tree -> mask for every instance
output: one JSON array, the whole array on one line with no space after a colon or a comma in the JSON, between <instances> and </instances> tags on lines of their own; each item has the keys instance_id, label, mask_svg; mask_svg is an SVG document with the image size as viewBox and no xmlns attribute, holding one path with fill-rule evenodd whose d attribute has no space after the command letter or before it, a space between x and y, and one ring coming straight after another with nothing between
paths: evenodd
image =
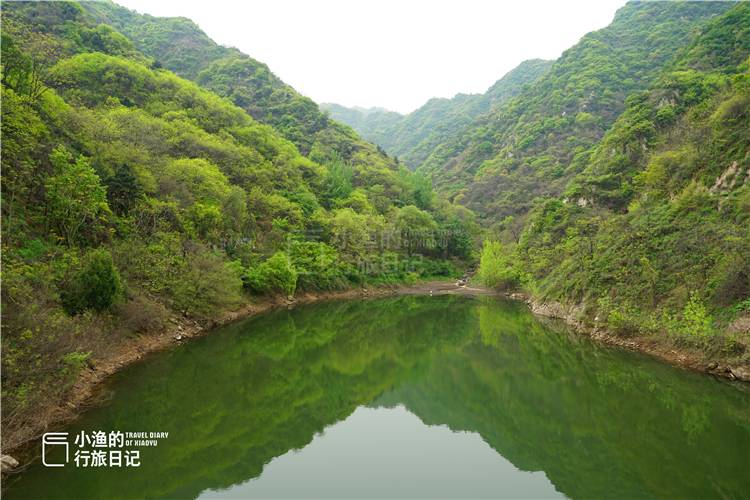
<instances>
[{"instance_id":1,"label":"tree","mask_svg":"<svg viewBox=\"0 0 750 500\"><path fill-rule=\"evenodd\" d=\"M9 86L19 94L28 98L30 102L34 102L38 101L47 89L43 83L42 67L36 58L29 57L19 50L13 39L5 34L2 34L2 63L3 67L2 76L2 81L3 85Z\"/></svg>"},{"instance_id":2,"label":"tree","mask_svg":"<svg viewBox=\"0 0 750 500\"><path fill-rule=\"evenodd\" d=\"M189 209L189 218L192 222L198 236L204 240L215 243L219 239L223 223L221 208L214 204L197 202Z\"/></svg>"},{"instance_id":3,"label":"tree","mask_svg":"<svg viewBox=\"0 0 750 500\"><path fill-rule=\"evenodd\" d=\"M83 266L63 287L61 295L63 305L68 313L74 315L89 309L97 311L103 311L109 308L120 294L122 290L120 275L113 262L111 254L105 249L92 250L86 257Z\"/></svg>"},{"instance_id":4,"label":"tree","mask_svg":"<svg viewBox=\"0 0 750 500\"><path fill-rule=\"evenodd\" d=\"M367 246L370 240L370 234L368 228L368 217L364 215L358 214L350 208L335 210L331 225L332 244L343 254L348 257L350 261L359 259L365 254Z\"/></svg>"},{"instance_id":5,"label":"tree","mask_svg":"<svg viewBox=\"0 0 750 500\"><path fill-rule=\"evenodd\" d=\"M236 305L240 302L242 285L241 276L241 266L236 262L225 262L221 256L200 247L195 251L189 254L179 275L175 277L171 287L174 308L186 315L192 315L200 317L209 317L219 310Z\"/></svg>"},{"instance_id":6,"label":"tree","mask_svg":"<svg viewBox=\"0 0 750 500\"><path fill-rule=\"evenodd\" d=\"M298 275L297 283L299 288L308 290L312 289L325 290L343 287L346 283L346 279L342 272L342 267L335 249L322 242L302 241L293 241L288 248L290 259Z\"/></svg>"},{"instance_id":7,"label":"tree","mask_svg":"<svg viewBox=\"0 0 750 500\"><path fill-rule=\"evenodd\" d=\"M398 209L395 219L395 228L400 234L403 244L406 248L409 256L417 249L432 249L435 245L435 233L437 226L433 218L429 213L422 210L413 205L408 205Z\"/></svg>"},{"instance_id":8,"label":"tree","mask_svg":"<svg viewBox=\"0 0 750 500\"><path fill-rule=\"evenodd\" d=\"M189 205L197 201L206 203L219 204L230 194L230 186L227 178L216 165L209 161L201 158L195 158L189 159L185 158L171 161L166 167L161 180L161 189L167 193L174 196L184 204Z\"/></svg>"},{"instance_id":9,"label":"tree","mask_svg":"<svg viewBox=\"0 0 750 500\"><path fill-rule=\"evenodd\" d=\"M120 165L115 171L114 175L107 180L107 195L111 208L116 214L123 215L128 215L130 211L135 205L138 200L143 194L143 189L137 179L133 174L130 168L124 165Z\"/></svg>"},{"instance_id":10,"label":"tree","mask_svg":"<svg viewBox=\"0 0 750 500\"><path fill-rule=\"evenodd\" d=\"M50 160L53 166L55 174L46 181L45 187L50 220L55 224L68 245L73 245L79 243L79 237L82 227L88 226L96 231L107 218L110 212L106 199L106 190L102 185L98 176L85 157L79 156L74 162L72 155L63 146L59 146L50 155Z\"/></svg>"},{"instance_id":11,"label":"tree","mask_svg":"<svg viewBox=\"0 0 750 500\"><path fill-rule=\"evenodd\" d=\"M432 184L429 178L421 172L410 173L408 177L409 186L416 205L420 208L426 210L431 208L433 196Z\"/></svg>"},{"instance_id":12,"label":"tree","mask_svg":"<svg viewBox=\"0 0 750 500\"><path fill-rule=\"evenodd\" d=\"M507 249L503 247L501 243L487 240L484 243L481 256L480 267L478 275L480 280L484 285L500 290L508 290L517 287L519 283L519 279L518 272L514 269L513 264Z\"/></svg>"},{"instance_id":13,"label":"tree","mask_svg":"<svg viewBox=\"0 0 750 500\"><path fill-rule=\"evenodd\" d=\"M283 292L288 296L292 296L296 290L297 278L297 273L288 255L283 252L277 252L271 257L257 266L248 270L244 277L246 285L252 290L258 293L276 293Z\"/></svg>"},{"instance_id":14,"label":"tree","mask_svg":"<svg viewBox=\"0 0 750 500\"><path fill-rule=\"evenodd\" d=\"M337 159L330 164L329 169L324 179L324 196L327 200L329 204L334 200L339 199L343 199L349 196L353 189L352 179L353 177L353 171L351 166L346 164L340 159Z\"/></svg>"},{"instance_id":15,"label":"tree","mask_svg":"<svg viewBox=\"0 0 750 500\"><path fill-rule=\"evenodd\" d=\"M241 234L245 227L249 216L247 208L247 194L243 189L233 185L228 196L223 203L221 211L223 215L224 219L225 230L231 233Z\"/></svg>"}]
</instances>

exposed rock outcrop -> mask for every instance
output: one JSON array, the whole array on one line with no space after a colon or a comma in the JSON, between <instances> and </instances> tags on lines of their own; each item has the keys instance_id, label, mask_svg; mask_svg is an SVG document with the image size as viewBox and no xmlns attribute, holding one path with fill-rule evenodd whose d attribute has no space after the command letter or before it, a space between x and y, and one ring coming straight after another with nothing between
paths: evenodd
<instances>
[{"instance_id":1,"label":"exposed rock outcrop","mask_svg":"<svg viewBox=\"0 0 750 500\"><path fill-rule=\"evenodd\" d=\"M7 472L12 470L19 466L19 462L16 459L9 455L2 455L0 458L0 468L2 472Z\"/></svg>"}]
</instances>

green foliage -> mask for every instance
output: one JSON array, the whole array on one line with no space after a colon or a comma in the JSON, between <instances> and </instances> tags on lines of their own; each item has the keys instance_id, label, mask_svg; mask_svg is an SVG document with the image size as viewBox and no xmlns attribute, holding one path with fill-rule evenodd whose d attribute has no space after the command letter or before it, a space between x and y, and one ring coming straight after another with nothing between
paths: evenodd
<instances>
[{"instance_id":1,"label":"green foliage","mask_svg":"<svg viewBox=\"0 0 750 500\"><path fill-rule=\"evenodd\" d=\"M61 361L64 366L63 373L69 380L72 384L78 374L86 365L91 355L91 351L83 352L73 351L63 356Z\"/></svg>"},{"instance_id":2,"label":"green foliage","mask_svg":"<svg viewBox=\"0 0 750 500\"><path fill-rule=\"evenodd\" d=\"M438 226L431 215L413 205L407 205L395 211L394 227L400 238L409 256L418 251L423 252L429 252L434 250L436 246L436 231Z\"/></svg>"},{"instance_id":3,"label":"green foliage","mask_svg":"<svg viewBox=\"0 0 750 500\"><path fill-rule=\"evenodd\" d=\"M338 159L330 164L324 180L324 199L328 200L328 204L330 209L330 200L347 198L351 193L353 189L353 170L350 166L345 164L342 160Z\"/></svg>"},{"instance_id":4,"label":"green foliage","mask_svg":"<svg viewBox=\"0 0 750 500\"><path fill-rule=\"evenodd\" d=\"M122 292L122 285L119 273L114 264L110 253L104 249L91 250L85 257L81 268L74 273L64 284L61 290L62 304L70 314L77 314L89 309L96 311L104 311L110 308Z\"/></svg>"},{"instance_id":5,"label":"green foliage","mask_svg":"<svg viewBox=\"0 0 750 500\"><path fill-rule=\"evenodd\" d=\"M86 3L81 4L95 22L111 24L131 40L135 47L148 56L154 58L164 67L229 100L257 120L270 125L296 146L301 153L322 164L338 158L354 166L361 166L369 169L375 166L392 171L396 169L396 162L373 145L362 140L349 129L329 119L312 100L301 95L271 72L268 66L234 49L221 46L214 42L191 21L184 18L160 18L141 15L110 2Z\"/></svg>"},{"instance_id":6,"label":"green foliage","mask_svg":"<svg viewBox=\"0 0 750 500\"><path fill-rule=\"evenodd\" d=\"M745 356L747 341L722 332L732 307L746 299L750 291L748 242L744 178L749 173L747 121L748 72L743 64L749 54L735 38L750 22L748 5L736 4L710 21L684 51L678 51L673 61L654 73L648 90L632 93L624 102L624 110L589 151L576 156L567 171L571 175L561 197L547 196L534 201L528 214L518 215L525 219L515 257L526 287L541 298L585 305L587 322L598 316L610 332L622 335L645 333L689 343L705 350L731 348L733 355ZM505 189L513 190L513 180L533 185L533 172L512 167L518 154L515 150L512 160L486 164L487 175L501 178ZM719 39L733 59L710 57L703 59L695 54L717 54ZM552 164L534 160L534 166L545 170ZM562 128L548 137L557 141L564 133ZM502 233L505 241L514 241L507 230ZM505 201L519 200L506 193Z\"/></svg>"},{"instance_id":7,"label":"green foliage","mask_svg":"<svg viewBox=\"0 0 750 500\"><path fill-rule=\"evenodd\" d=\"M106 199L106 192L97 175L84 156L80 156L74 161L72 155L62 146L51 152L50 159L55 173L45 183L45 188L50 220L58 229L59 233L70 246L83 241L90 241L98 235L110 212Z\"/></svg>"},{"instance_id":8,"label":"green foliage","mask_svg":"<svg viewBox=\"0 0 750 500\"><path fill-rule=\"evenodd\" d=\"M258 265L248 269L243 278L246 286L251 290L257 293L283 293L288 296L292 296L296 290L298 274L291 260L287 254L283 252L278 252Z\"/></svg>"},{"instance_id":9,"label":"green foliage","mask_svg":"<svg viewBox=\"0 0 750 500\"><path fill-rule=\"evenodd\" d=\"M333 248L325 243L306 241L307 242L293 241L289 248L289 259L297 276L296 288L303 290L331 290L343 288L349 284L347 273L347 267L339 261L338 252Z\"/></svg>"},{"instance_id":10,"label":"green foliage","mask_svg":"<svg viewBox=\"0 0 750 500\"><path fill-rule=\"evenodd\" d=\"M47 247L44 242L38 239L34 239L27 242L24 247L20 248L17 253L22 259L29 260L35 260L43 256L47 252Z\"/></svg>"},{"instance_id":11,"label":"green foliage","mask_svg":"<svg viewBox=\"0 0 750 500\"><path fill-rule=\"evenodd\" d=\"M3 446L22 437L41 409L60 403L82 362L95 363L112 355L112 346L131 335L152 335L162 331L170 316L178 314L206 322L250 299L244 288L256 293L293 295L297 289L328 290L374 282L401 282L464 265L452 259L471 257L472 236L458 235L442 248L408 257L406 249L380 243L399 207L415 205L435 221L434 232L472 218L470 213L448 205L434 194L427 179L410 175L398 162L321 112L313 101L298 94L257 61L213 42L193 23L183 18L165 19L141 15L110 2L13 2L2 5L2 75L0 87L2 94L2 302ZM367 268L364 263L382 258L386 250L398 265Z\"/></svg>"},{"instance_id":12,"label":"green foliage","mask_svg":"<svg viewBox=\"0 0 750 500\"><path fill-rule=\"evenodd\" d=\"M333 244L341 253L347 262L354 263L358 259L364 256L368 249L368 244L371 240L370 235L370 229L376 229L370 226L371 218L365 215L359 214L350 208L339 209L334 211L331 221L331 240Z\"/></svg>"},{"instance_id":13,"label":"green foliage","mask_svg":"<svg viewBox=\"0 0 750 500\"><path fill-rule=\"evenodd\" d=\"M35 58L31 57L20 50L12 37L3 32L2 39L0 44L2 49L2 84L7 87L12 88L18 95L22 96L32 102L38 100L46 90L42 80L42 70L41 65Z\"/></svg>"},{"instance_id":14,"label":"green foliage","mask_svg":"<svg viewBox=\"0 0 750 500\"><path fill-rule=\"evenodd\" d=\"M515 268L512 258L511 252L499 242L495 241L485 240L482 250L478 275L480 282L489 287L504 291L515 289L519 286L520 282L519 274Z\"/></svg>"},{"instance_id":15,"label":"green foliage","mask_svg":"<svg viewBox=\"0 0 750 500\"><path fill-rule=\"evenodd\" d=\"M241 301L242 279L241 281L242 269L240 264L235 262L228 262L219 255L204 249L199 249L188 256L178 276L171 277L170 287L174 308L186 315L192 315L204 318L209 318L216 314L217 309L236 307Z\"/></svg>"},{"instance_id":16,"label":"green foliage","mask_svg":"<svg viewBox=\"0 0 750 500\"><path fill-rule=\"evenodd\" d=\"M144 193L143 187L131 169L123 165L119 165L112 176L106 180L106 184L108 203L114 212L119 215L128 215L135 206Z\"/></svg>"},{"instance_id":17,"label":"green foliage","mask_svg":"<svg viewBox=\"0 0 750 500\"><path fill-rule=\"evenodd\" d=\"M699 296L697 292L692 292L689 299L685 305L680 319L672 324L673 329L672 333L680 336L689 342L699 345L705 346L708 341L714 333L712 326L712 318Z\"/></svg>"},{"instance_id":18,"label":"green foliage","mask_svg":"<svg viewBox=\"0 0 750 500\"><path fill-rule=\"evenodd\" d=\"M467 128L443 143L420 165L420 169L430 175L438 190L461 197L462 203L478 212L485 219L500 220L509 215L525 215L532 209L534 197L557 196L565 193L572 178L586 167L585 157L591 154L604 135L626 108L628 99L649 88L673 61L676 53L694 41L701 28L713 17L734 8L730 3L696 3L668 4L656 2L630 2L620 9L609 26L584 36L579 43L564 52L543 75L524 87L519 94L476 118ZM613 170L620 168L647 147L654 128L654 117L649 113L623 128L622 134L630 138L627 150L603 140L600 161ZM599 182L607 189L614 173L594 171L590 180ZM627 197L631 191L627 185L618 186L611 196L615 198ZM674 93L659 95L662 104L668 104ZM576 197L590 198L585 191L575 193Z\"/></svg>"}]
</instances>

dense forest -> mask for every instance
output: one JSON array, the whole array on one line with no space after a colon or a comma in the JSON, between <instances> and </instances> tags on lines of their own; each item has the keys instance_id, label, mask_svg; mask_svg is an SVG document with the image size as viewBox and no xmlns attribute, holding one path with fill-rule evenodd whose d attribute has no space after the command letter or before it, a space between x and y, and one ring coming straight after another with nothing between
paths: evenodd
<instances>
[{"instance_id":1,"label":"dense forest","mask_svg":"<svg viewBox=\"0 0 750 500\"><path fill-rule=\"evenodd\" d=\"M639 334L708 353L748 361L750 346L750 4L725 2L630 2L618 11L610 26L587 35L504 100L460 127L411 167L427 175L440 192L477 212L483 225L491 228L482 251L480 280L504 290L524 290L538 301L555 301L572 307L573 320L623 336ZM390 137L378 138L386 129L375 112L363 117L328 106L333 116L351 124L391 152ZM451 117L442 116L442 125L455 123Z\"/></svg>"},{"instance_id":2,"label":"dense forest","mask_svg":"<svg viewBox=\"0 0 750 500\"><path fill-rule=\"evenodd\" d=\"M82 367L94 365L123 338L160 331L174 314L205 322L260 295L292 296L298 291L324 291L364 285L409 281L426 276L453 276L471 257L478 229L471 211L436 196L427 181L319 110L316 104L284 84L262 64L232 49L217 46L187 20L143 17L110 3L15 2L2 5L2 217L3 221L2 362L3 445L12 445L15 434L41 407L62 398Z\"/></svg>"}]
</instances>

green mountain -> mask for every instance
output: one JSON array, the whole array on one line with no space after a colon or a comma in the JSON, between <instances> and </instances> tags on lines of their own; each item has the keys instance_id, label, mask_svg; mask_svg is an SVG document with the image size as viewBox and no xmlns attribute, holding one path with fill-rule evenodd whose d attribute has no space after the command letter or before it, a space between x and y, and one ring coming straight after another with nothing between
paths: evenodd
<instances>
[{"instance_id":1,"label":"green mountain","mask_svg":"<svg viewBox=\"0 0 750 500\"><path fill-rule=\"evenodd\" d=\"M485 216L494 217L502 244L486 245L481 268L485 278L501 286L523 286L537 298L584 306L574 314L578 320L620 335L648 334L656 341L698 349L711 356L736 358L742 364L750 355L750 333L746 325L750 310L750 43L750 3L729 4L669 4L675 15L715 8L723 13L710 17L653 78L647 90L631 92L624 101L624 110L592 146L569 148L580 141L568 134L576 128L563 120L555 128L520 147L518 141L504 147L508 157L488 159L467 191L467 203L485 206ZM639 9L661 9L661 4L630 5L617 18L629 17ZM532 207L528 217L497 219L504 214L521 213L528 206ZM528 96L522 95L503 112L512 113ZM540 157L528 157L542 144L549 146ZM605 109L596 113L596 123L603 124Z\"/></svg>"},{"instance_id":2,"label":"green mountain","mask_svg":"<svg viewBox=\"0 0 750 500\"><path fill-rule=\"evenodd\" d=\"M139 14L109 1L81 2L81 5L94 20L112 26L129 38L138 50L155 59L156 63L187 79L194 81L217 94L228 98L258 121L269 124L297 146L301 153L320 163L340 158L357 168L361 165L371 169L376 163L382 168L394 168L396 162L340 124L329 119L312 100L301 95L271 72L268 66L235 49L217 45L191 20L184 18L162 18Z\"/></svg>"},{"instance_id":3,"label":"green mountain","mask_svg":"<svg viewBox=\"0 0 750 500\"><path fill-rule=\"evenodd\" d=\"M454 266L472 255L473 214L434 195L429 184L323 113L249 57L215 45L185 20L159 20L138 16L109 3L15 2L2 5L2 216L3 220L2 361L3 446L11 446L28 437L41 409L58 402L80 369L99 362L127 337L161 332L171 314L206 320L263 294L293 295L296 290L326 290L456 273ZM127 13L119 22L129 30L99 22L102 12ZM255 68L259 78L221 71L238 66ZM179 70L199 83L188 81L164 66L181 63ZM242 100L241 91L256 93L251 106ZM157 59L149 52L171 46L179 52L166 51ZM215 88L238 90L217 94ZM205 67L213 55L221 56Z\"/></svg>"},{"instance_id":4,"label":"green mountain","mask_svg":"<svg viewBox=\"0 0 750 500\"><path fill-rule=\"evenodd\" d=\"M522 214L529 210L535 197L560 194L573 176L582 170L593 147L623 111L626 97L650 86L679 49L689 44L706 21L730 9L733 4L725 2L631 2L619 10L611 24L605 28L585 35L578 44L565 51L546 73L516 97L479 118L460 136L438 147L420 167L442 191L458 197L469 207L477 207L482 215L493 218Z\"/></svg>"},{"instance_id":5,"label":"green mountain","mask_svg":"<svg viewBox=\"0 0 750 500\"><path fill-rule=\"evenodd\" d=\"M321 103L320 108L334 119L351 127L364 138L380 146L387 152L393 146L394 136L394 129L404 120L405 116L399 113L378 107L369 108L355 107L350 108L334 103ZM392 150L390 154L395 154Z\"/></svg>"},{"instance_id":6,"label":"green mountain","mask_svg":"<svg viewBox=\"0 0 750 500\"><path fill-rule=\"evenodd\" d=\"M750 295L750 74L750 5L743 2L709 23L699 37L687 47L646 92L634 94L627 99L626 108L589 155L582 172L569 183L562 199L539 200L521 239L520 250L536 285L544 294L579 301L604 301L602 308L614 310L622 329L649 328L648 316L701 303L720 314L724 308L747 309ZM710 329L696 322L692 334L709 335Z\"/></svg>"},{"instance_id":7,"label":"green mountain","mask_svg":"<svg viewBox=\"0 0 750 500\"><path fill-rule=\"evenodd\" d=\"M413 169L422 164L438 146L461 136L477 117L502 104L522 91L525 85L531 83L545 73L551 65L551 61L535 59L523 62L499 80L483 94L458 94L453 99L434 98L418 109L405 116L381 109L346 108L335 104L324 104L320 106L329 112L332 118L351 126L365 138L381 146L388 154L396 156Z\"/></svg>"},{"instance_id":8,"label":"green mountain","mask_svg":"<svg viewBox=\"0 0 750 500\"><path fill-rule=\"evenodd\" d=\"M481 261L480 279L499 288L523 288L538 300L581 306L573 312L574 319L621 335L650 334L659 342L703 350L707 355L745 360L750 356L750 201L750 102L747 95L750 46L750 5L743 2L630 2L620 9L609 26L585 36L536 76L526 75L528 83L511 85L517 95L500 99L456 128L455 115L433 114L430 131L453 130L438 144L430 144L428 156L417 159L418 171L430 177L437 189L477 212L489 230ZM434 100L400 122L410 122L411 130L398 129L395 117L382 113L329 110L392 153L402 156L396 141L421 132L416 118L440 107L471 109L480 96L458 96L453 100Z\"/></svg>"}]
</instances>

